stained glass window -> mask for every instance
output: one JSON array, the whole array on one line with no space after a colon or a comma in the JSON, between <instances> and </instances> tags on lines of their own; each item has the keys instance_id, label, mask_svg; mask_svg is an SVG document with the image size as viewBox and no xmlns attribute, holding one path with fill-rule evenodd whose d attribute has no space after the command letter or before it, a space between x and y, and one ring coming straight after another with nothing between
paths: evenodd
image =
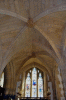
<instances>
[{"instance_id":1,"label":"stained glass window","mask_svg":"<svg viewBox=\"0 0 66 100\"><path fill-rule=\"evenodd\" d=\"M38 86L38 97L43 97L43 80L41 74L42 73L39 73Z\"/></svg>"},{"instance_id":2,"label":"stained glass window","mask_svg":"<svg viewBox=\"0 0 66 100\"><path fill-rule=\"evenodd\" d=\"M0 86L3 87L4 81L4 72L3 72L0 78Z\"/></svg>"},{"instance_id":3,"label":"stained glass window","mask_svg":"<svg viewBox=\"0 0 66 100\"><path fill-rule=\"evenodd\" d=\"M30 74L28 73L26 81L26 86L25 97L30 97Z\"/></svg>"},{"instance_id":4,"label":"stained glass window","mask_svg":"<svg viewBox=\"0 0 66 100\"><path fill-rule=\"evenodd\" d=\"M26 84L25 85L27 85L25 86L25 97L37 97L38 96L38 97L43 97L43 79L42 79L42 73L40 73L40 70L38 70L37 68L33 68L33 69L29 70L28 74L27 73ZM32 94L30 95L30 94ZM31 92L31 93L30 93Z\"/></svg>"},{"instance_id":5,"label":"stained glass window","mask_svg":"<svg viewBox=\"0 0 66 100\"><path fill-rule=\"evenodd\" d=\"M33 68L32 75L32 97L37 97L37 73L36 68Z\"/></svg>"}]
</instances>

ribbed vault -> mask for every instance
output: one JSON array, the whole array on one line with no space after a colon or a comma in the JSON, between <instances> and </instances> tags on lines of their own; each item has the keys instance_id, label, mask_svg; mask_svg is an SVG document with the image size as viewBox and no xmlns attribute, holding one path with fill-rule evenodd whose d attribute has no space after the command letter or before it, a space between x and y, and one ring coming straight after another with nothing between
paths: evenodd
<instances>
[{"instance_id":1,"label":"ribbed vault","mask_svg":"<svg viewBox=\"0 0 66 100\"><path fill-rule=\"evenodd\" d=\"M57 65L62 71L63 82L64 84L66 83L65 79L66 71L66 0L60 0L62 1L56 0L35 0L0 0L0 75L6 66L9 65L10 62L14 62L13 63L15 70L16 75L19 77L19 75L25 67L26 69L27 67L27 66L31 66L35 63L37 65L42 66L42 68L45 68L49 73L51 77L52 75L53 70ZM29 69L31 67L27 68Z\"/></svg>"}]
</instances>

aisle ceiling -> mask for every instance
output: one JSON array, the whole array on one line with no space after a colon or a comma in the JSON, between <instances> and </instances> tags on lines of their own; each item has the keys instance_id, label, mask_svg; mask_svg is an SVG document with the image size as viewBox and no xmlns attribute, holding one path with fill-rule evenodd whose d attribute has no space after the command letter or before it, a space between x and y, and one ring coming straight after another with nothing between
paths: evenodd
<instances>
[{"instance_id":1,"label":"aisle ceiling","mask_svg":"<svg viewBox=\"0 0 66 100\"><path fill-rule=\"evenodd\" d=\"M61 6L61 4L59 3L57 4L56 0L55 1L55 3L53 4L47 0L47 2L44 2L45 0L9 0L10 1L4 0L0 0L0 52L1 57L0 55L1 64L0 62L1 68L1 72L7 64L11 61L13 62L15 67L16 73L19 71L20 67L22 67L34 62L38 63L39 65L41 62L44 67L48 66L52 72L52 69L56 66L56 62L60 60L61 60L63 49L64 49L66 45L65 40L66 42L64 32L65 28L66 16L66 10L61 11L61 8L55 8ZM58 10L53 12L52 9L54 9ZM65 1L63 1L64 6L65 5ZM64 54L63 56L65 56Z\"/></svg>"}]
</instances>

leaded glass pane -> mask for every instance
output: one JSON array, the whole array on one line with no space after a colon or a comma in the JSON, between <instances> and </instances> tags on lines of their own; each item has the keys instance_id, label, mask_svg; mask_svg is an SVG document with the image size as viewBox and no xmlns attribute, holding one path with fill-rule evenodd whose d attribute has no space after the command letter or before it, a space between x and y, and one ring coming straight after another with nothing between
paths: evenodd
<instances>
[{"instance_id":1,"label":"leaded glass pane","mask_svg":"<svg viewBox=\"0 0 66 100\"><path fill-rule=\"evenodd\" d=\"M37 97L37 73L36 68L33 68L32 75L32 97Z\"/></svg>"},{"instance_id":2,"label":"leaded glass pane","mask_svg":"<svg viewBox=\"0 0 66 100\"><path fill-rule=\"evenodd\" d=\"M28 73L26 81L26 86L25 97L30 97L30 74Z\"/></svg>"},{"instance_id":3,"label":"leaded glass pane","mask_svg":"<svg viewBox=\"0 0 66 100\"><path fill-rule=\"evenodd\" d=\"M4 81L4 72L3 72L0 78L0 86L3 87Z\"/></svg>"},{"instance_id":4,"label":"leaded glass pane","mask_svg":"<svg viewBox=\"0 0 66 100\"><path fill-rule=\"evenodd\" d=\"M39 73L38 86L38 97L43 97L43 80L41 74L42 73Z\"/></svg>"}]
</instances>

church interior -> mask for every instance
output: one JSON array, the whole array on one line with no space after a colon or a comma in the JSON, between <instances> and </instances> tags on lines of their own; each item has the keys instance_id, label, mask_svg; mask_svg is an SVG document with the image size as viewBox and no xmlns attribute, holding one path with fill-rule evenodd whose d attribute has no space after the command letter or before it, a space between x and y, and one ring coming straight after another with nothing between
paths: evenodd
<instances>
[{"instance_id":1,"label":"church interior","mask_svg":"<svg viewBox=\"0 0 66 100\"><path fill-rule=\"evenodd\" d=\"M0 0L0 98L3 97L3 100L20 100L24 99L28 100L30 99L35 100L39 99L44 100L66 100L66 0ZM3 88L4 90L3 94L1 94L2 90Z\"/></svg>"}]
</instances>

